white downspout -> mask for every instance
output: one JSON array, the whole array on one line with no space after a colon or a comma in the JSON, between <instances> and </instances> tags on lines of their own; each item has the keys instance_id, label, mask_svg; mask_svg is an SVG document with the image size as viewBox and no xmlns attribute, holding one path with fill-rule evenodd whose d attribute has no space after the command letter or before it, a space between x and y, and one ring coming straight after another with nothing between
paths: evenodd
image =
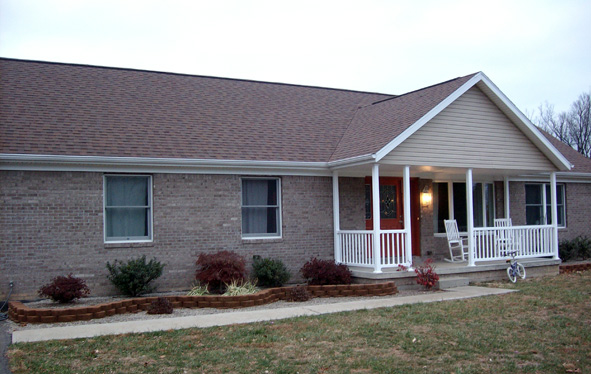
<instances>
[{"instance_id":1,"label":"white downspout","mask_svg":"<svg viewBox=\"0 0 591 374\"><path fill-rule=\"evenodd\" d=\"M557 202L556 172L552 172L550 177L551 195L551 206L552 228L552 239L553 259L559 259L558 233L558 225Z\"/></svg>"},{"instance_id":2,"label":"white downspout","mask_svg":"<svg viewBox=\"0 0 591 374\"><path fill-rule=\"evenodd\" d=\"M403 175L403 191L404 203L403 207L404 211L404 226L406 238L405 239L405 254L407 266L411 266L413 262L412 255L412 246L411 223L411 209L410 186L410 167L405 165Z\"/></svg>"},{"instance_id":3,"label":"white downspout","mask_svg":"<svg viewBox=\"0 0 591 374\"><path fill-rule=\"evenodd\" d=\"M340 212L339 189L339 179L337 171L333 171L332 176L333 198L333 215L334 237L334 257L336 263L341 263L342 259L340 245L339 230L340 232Z\"/></svg>"},{"instance_id":4,"label":"white downspout","mask_svg":"<svg viewBox=\"0 0 591 374\"><path fill-rule=\"evenodd\" d=\"M372 243L374 266L374 273L381 273L381 256L380 233L380 210L379 177L379 164L375 163L372 167L372 205L373 227L373 239Z\"/></svg>"},{"instance_id":5,"label":"white downspout","mask_svg":"<svg viewBox=\"0 0 591 374\"><path fill-rule=\"evenodd\" d=\"M466 182L467 216L467 222L469 257L468 262L468 266L475 266L474 253L474 225L473 202L473 188L472 169L468 169L466 173Z\"/></svg>"}]
</instances>

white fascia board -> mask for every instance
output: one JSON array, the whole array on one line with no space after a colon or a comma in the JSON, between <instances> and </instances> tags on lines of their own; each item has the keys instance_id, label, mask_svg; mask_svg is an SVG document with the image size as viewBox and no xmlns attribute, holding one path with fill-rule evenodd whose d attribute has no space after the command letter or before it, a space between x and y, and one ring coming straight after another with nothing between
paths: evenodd
<instances>
[{"instance_id":1,"label":"white fascia board","mask_svg":"<svg viewBox=\"0 0 591 374\"><path fill-rule=\"evenodd\" d=\"M332 170L342 169L343 168L355 166L374 163L376 159L376 154L367 154L365 155L357 156L340 160L328 162L328 167Z\"/></svg>"},{"instance_id":2,"label":"white fascia board","mask_svg":"<svg viewBox=\"0 0 591 374\"><path fill-rule=\"evenodd\" d=\"M376 160L379 161L387 155L399 145L403 142L452 103L458 98L482 79L483 73L479 72L450 95L427 113L412 125L405 130L398 136L376 153Z\"/></svg>"},{"instance_id":3,"label":"white fascia board","mask_svg":"<svg viewBox=\"0 0 591 374\"><path fill-rule=\"evenodd\" d=\"M510 111L517 117L523 126L524 127L518 125L523 130L525 129L530 131L534 138L529 138L560 170L571 170L573 166L567 158L566 159L539 130L504 94L484 73L480 72L481 82L487 86L506 107ZM539 142L537 145L535 141Z\"/></svg>"},{"instance_id":4,"label":"white fascia board","mask_svg":"<svg viewBox=\"0 0 591 374\"><path fill-rule=\"evenodd\" d=\"M326 162L259 161L247 160L217 160L161 158L112 157L90 156L34 155L21 154L0 154L0 170L56 171L114 172L153 173L223 174L249 174L266 175L270 174L293 175L326 176L332 175Z\"/></svg>"}]
</instances>

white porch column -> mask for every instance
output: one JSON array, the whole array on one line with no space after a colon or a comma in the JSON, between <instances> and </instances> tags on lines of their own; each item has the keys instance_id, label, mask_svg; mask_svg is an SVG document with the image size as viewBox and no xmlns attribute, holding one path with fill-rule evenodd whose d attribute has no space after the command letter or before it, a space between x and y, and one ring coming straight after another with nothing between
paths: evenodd
<instances>
[{"instance_id":1,"label":"white porch column","mask_svg":"<svg viewBox=\"0 0 591 374\"><path fill-rule=\"evenodd\" d=\"M339 189L339 179L337 171L333 171L332 176L333 198L333 215L334 237L334 257L336 263L341 263L342 261L340 246L340 239L338 234L340 230L340 212Z\"/></svg>"},{"instance_id":2,"label":"white porch column","mask_svg":"<svg viewBox=\"0 0 591 374\"><path fill-rule=\"evenodd\" d=\"M552 247L554 255L553 256L554 259L559 259L558 242L558 224L557 201L557 197L556 192L557 194L556 181L556 172L552 172L550 177L551 195L551 208L552 230L553 234L552 239Z\"/></svg>"},{"instance_id":3,"label":"white porch column","mask_svg":"<svg viewBox=\"0 0 591 374\"><path fill-rule=\"evenodd\" d=\"M475 248L474 247L473 233L474 225L473 202L473 186L472 169L468 169L466 173L466 192L467 220L468 242L469 253L468 266L475 266L474 253Z\"/></svg>"},{"instance_id":4,"label":"white porch column","mask_svg":"<svg viewBox=\"0 0 591 374\"><path fill-rule=\"evenodd\" d=\"M413 263L412 254L411 216L410 181L410 167L405 165L403 175L403 193L404 203L403 207L404 213L405 244L405 256L409 266Z\"/></svg>"},{"instance_id":5,"label":"white porch column","mask_svg":"<svg viewBox=\"0 0 591 374\"><path fill-rule=\"evenodd\" d=\"M505 218L511 218L510 213L510 198L509 183L509 179L508 177L504 177L504 202Z\"/></svg>"},{"instance_id":6,"label":"white porch column","mask_svg":"<svg viewBox=\"0 0 591 374\"><path fill-rule=\"evenodd\" d=\"M374 266L374 273L381 273L381 256L380 233L380 210L379 177L379 164L375 163L372 167L372 206L373 228L373 239L372 243Z\"/></svg>"}]
</instances>

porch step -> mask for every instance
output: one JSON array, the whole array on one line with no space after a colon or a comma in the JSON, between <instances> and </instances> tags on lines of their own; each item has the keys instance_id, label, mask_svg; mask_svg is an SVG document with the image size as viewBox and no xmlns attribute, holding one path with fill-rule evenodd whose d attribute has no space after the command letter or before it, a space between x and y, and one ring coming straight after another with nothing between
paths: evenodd
<instances>
[{"instance_id":1,"label":"porch step","mask_svg":"<svg viewBox=\"0 0 591 374\"><path fill-rule=\"evenodd\" d=\"M455 288L457 287L468 286L470 282L470 278L453 277L455 278L443 278L439 280L439 289L443 290L446 289Z\"/></svg>"}]
</instances>

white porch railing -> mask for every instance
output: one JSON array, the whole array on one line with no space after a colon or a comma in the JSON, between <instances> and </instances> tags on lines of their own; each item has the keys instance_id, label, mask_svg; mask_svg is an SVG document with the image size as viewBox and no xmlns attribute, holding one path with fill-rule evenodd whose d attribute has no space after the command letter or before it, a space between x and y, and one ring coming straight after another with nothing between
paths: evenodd
<instances>
[{"instance_id":1,"label":"white porch railing","mask_svg":"<svg viewBox=\"0 0 591 374\"><path fill-rule=\"evenodd\" d=\"M342 230L337 232L341 257L341 263L352 266L371 267L375 267L373 252L373 231L367 230ZM405 250L407 234L405 230L380 230L380 267L397 267L401 264L409 266L411 261L408 261Z\"/></svg>"},{"instance_id":2,"label":"white porch railing","mask_svg":"<svg viewBox=\"0 0 591 374\"><path fill-rule=\"evenodd\" d=\"M551 225L537 226L522 226L473 228L474 236L473 240L474 246L474 261L486 261L501 260L510 257L510 252L515 250L517 258L528 258L554 256L553 243L553 228Z\"/></svg>"}]
</instances>

